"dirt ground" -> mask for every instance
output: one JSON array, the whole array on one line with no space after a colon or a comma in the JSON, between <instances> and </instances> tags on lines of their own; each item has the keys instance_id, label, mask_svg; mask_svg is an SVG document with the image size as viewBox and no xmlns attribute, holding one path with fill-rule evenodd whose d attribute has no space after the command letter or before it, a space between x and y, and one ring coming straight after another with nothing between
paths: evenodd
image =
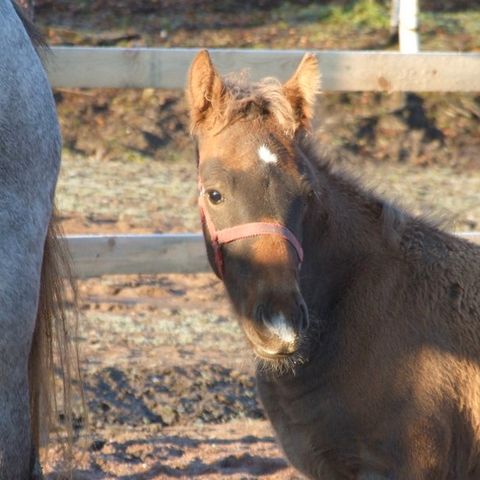
<instances>
[{"instance_id":1,"label":"dirt ground","mask_svg":"<svg viewBox=\"0 0 480 480\"><path fill-rule=\"evenodd\" d=\"M194 275L114 276L80 281L81 315L78 335L89 420L78 410L75 425L79 443L75 477L89 479L195 479L301 479L285 462L256 397L253 360L223 294L222 286L211 273ZM190 232L199 230L196 205L196 175L183 92L147 90L85 90L57 89L55 93L64 139L63 165L56 196L66 233L159 232ZM425 213L444 219L447 227L455 231L480 230L480 96L473 94L393 95L355 93L322 95L319 100L317 134L339 162L368 185L417 213ZM52 44L243 47L256 48L394 48L387 21L381 15L389 11L385 4L360 0L354 8L351 2L289 2L266 0L258 2L225 2L152 0L140 2L37 0L36 18ZM442 9L425 11L421 26L422 44L429 49L480 50L478 10L465 10L470 2L442 2ZM58 451L54 446L45 470L50 478L56 478ZM439 2L424 2L426 10Z\"/></svg>"}]
</instances>

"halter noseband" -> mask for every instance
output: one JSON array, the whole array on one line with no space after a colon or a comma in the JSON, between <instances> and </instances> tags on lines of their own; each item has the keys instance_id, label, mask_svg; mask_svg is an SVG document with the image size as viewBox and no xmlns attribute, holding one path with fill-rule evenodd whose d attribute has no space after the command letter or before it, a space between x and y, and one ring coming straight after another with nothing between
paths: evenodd
<instances>
[{"instance_id":1,"label":"halter noseband","mask_svg":"<svg viewBox=\"0 0 480 480\"><path fill-rule=\"evenodd\" d=\"M299 268L303 261L303 250L299 241L293 233L286 227L278 223L262 222L256 222L243 224L228 228L217 230L209 214L205 204L204 196L205 192L203 187L200 187L199 202L200 214L202 223L208 231L212 248L214 252L214 259L217 272L216 272L220 279L223 279L224 265L222 250L222 245L228 243L238 240L263 235L277 235L287 240L295 250L299 260Z\"/></svg>"}]
</instances>

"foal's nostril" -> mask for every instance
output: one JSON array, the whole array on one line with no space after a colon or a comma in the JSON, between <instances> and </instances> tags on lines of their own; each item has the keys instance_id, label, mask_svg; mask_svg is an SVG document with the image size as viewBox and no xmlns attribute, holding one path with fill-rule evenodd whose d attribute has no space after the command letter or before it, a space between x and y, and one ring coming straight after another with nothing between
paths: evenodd
<instances>
[{"instance_id":1,"label":"foal's nostril","mask_svg":"<svg viewBox=\"0 0 480 480\"><path fill-rule=\"evenodd\" d=\"M299 330L302 334L304 332L308 329L309 323L309 317L308 310L304 302L300 302L300 308L301 316L299 324Z\"/></svg>"},{"instance_id":2,"label":"foal's nostril","mask_svg":"<svg viewBox=\"0 0 480 480\"><path fill-rule=\"evenodd\" d=\"M254 316L255 316L255 320L260 323L263 322L266 316L266 310L263 304L260 304L256 306Z\"/></svg>"},{"instance_id":3,"label":"foal's nostril","mask_svg":"<svg viewBox=\"0 0 480 480\"><path fill-rule=\"evenodd\" d=\"M292 317L282 315L281 310L276 314L273 314L265 304L259 304L255 307L254 314L255 320L261 325L267 326L270 330L274 331L279 323L292 326L288 327L291 328L299 333L304 333L307 329L309 325L309 320L308 309L303 301L299 301L298 300L296 314L295 311L291 311ZM290 317L292 323L286 320ZM282 318L282 322L278 321ZM284 330L283 326L280 330Z\"/></svg>"}]
</instances>

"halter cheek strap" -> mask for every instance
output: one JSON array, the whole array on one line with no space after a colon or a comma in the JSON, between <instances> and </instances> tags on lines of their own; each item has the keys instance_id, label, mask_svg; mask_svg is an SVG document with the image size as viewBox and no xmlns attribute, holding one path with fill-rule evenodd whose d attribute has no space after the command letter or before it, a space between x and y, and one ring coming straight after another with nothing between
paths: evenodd
<instances>
[{"instance_id":1,"label":"halter cheek strap","mask_svg":"<svg viewBox=\"0 0 480 480\"><path fill-rule=\"evenodd\" d=\"M224 272L224 264L222 250L222 245L228 243L238 240L263 235L274 235L279 236L287 240L295 250L298 257L300 267L303 261L303 250L301 244L293 233L286 227L278 223L260 222L247 223L228 228L217 230L209 214L205 204L204 190L201 187L199 198L199 202L200 214L202 223L209 233L211 245L214 253L214 259L218 277L219 276L222 280Z\"/></svg>"}]
</instances>

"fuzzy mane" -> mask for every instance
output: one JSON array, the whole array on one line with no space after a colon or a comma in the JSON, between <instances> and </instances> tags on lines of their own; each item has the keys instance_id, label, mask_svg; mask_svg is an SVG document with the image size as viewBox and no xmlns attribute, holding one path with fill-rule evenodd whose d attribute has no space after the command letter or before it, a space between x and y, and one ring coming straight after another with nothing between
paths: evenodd
<instances>
[{"instance_id":1,"label":"fuzzy mane","mask_svg":"<svg viewBox=\"0 0 480 480\"><path fill-rule=\"evenodd\" d=\"M424 233L428 231L432 238L448 238L456 243L458 239L445 232L452 229L452 219L435 211L425 212L421 215L412 215L409 210L377 193L374 185L360 174L353 174L345 170L338 152L333 152L324 145L319 144L312 136L307 134L298 139L297 143L300 153L306 156L313 167L316 175L328 177L330 185L345 198L350 199L349 203L363 213L362 217L371 223L379 225L384 239L392 252L400 252L404 254L412 250L412 245L420 246L422 251L428 256L431 246L424 237Z\"/></svg>"},{"instance_id":2,"label":"fuzzy mane","mask_svg":"<svg viewBox=\"0 0 480 480\"><path fill-rule=\"evenodd\" d=\"M237 74L224 77L224 92L222 105L213 117L214 128L215 134L238 121L246 119L251 120L256 117L264 118L270 116L274 118L289 135L293 135L298 125L291 105L285 96L282 85L276 78L265 78L257 82L250 83L246 74L239 75Z\"/></svg>"},{"instance_id":3,"label":"fuzzy mane","mask_svg":"<svg viewBox=\"0 0 480 480\"><path fill-rule=\"evenodd\" d=\"M332 185L345 197L351 199L353 204L358 206L372 222L379 222L382 227L383 236L390 246L395 249L399 247L407 224L412 218L405 210L393 202L384 198L376 192L374 188L364 187L365 181L360 175L354 176L344 170L338 157L338 152L334 153L307 134L298 139L298 146L300 154L306 156L315 170L315 175L325 176L329 178ZM421 221L433 227L437 226L435 222L427 219Z\"/></svg>"}]
</instances>

